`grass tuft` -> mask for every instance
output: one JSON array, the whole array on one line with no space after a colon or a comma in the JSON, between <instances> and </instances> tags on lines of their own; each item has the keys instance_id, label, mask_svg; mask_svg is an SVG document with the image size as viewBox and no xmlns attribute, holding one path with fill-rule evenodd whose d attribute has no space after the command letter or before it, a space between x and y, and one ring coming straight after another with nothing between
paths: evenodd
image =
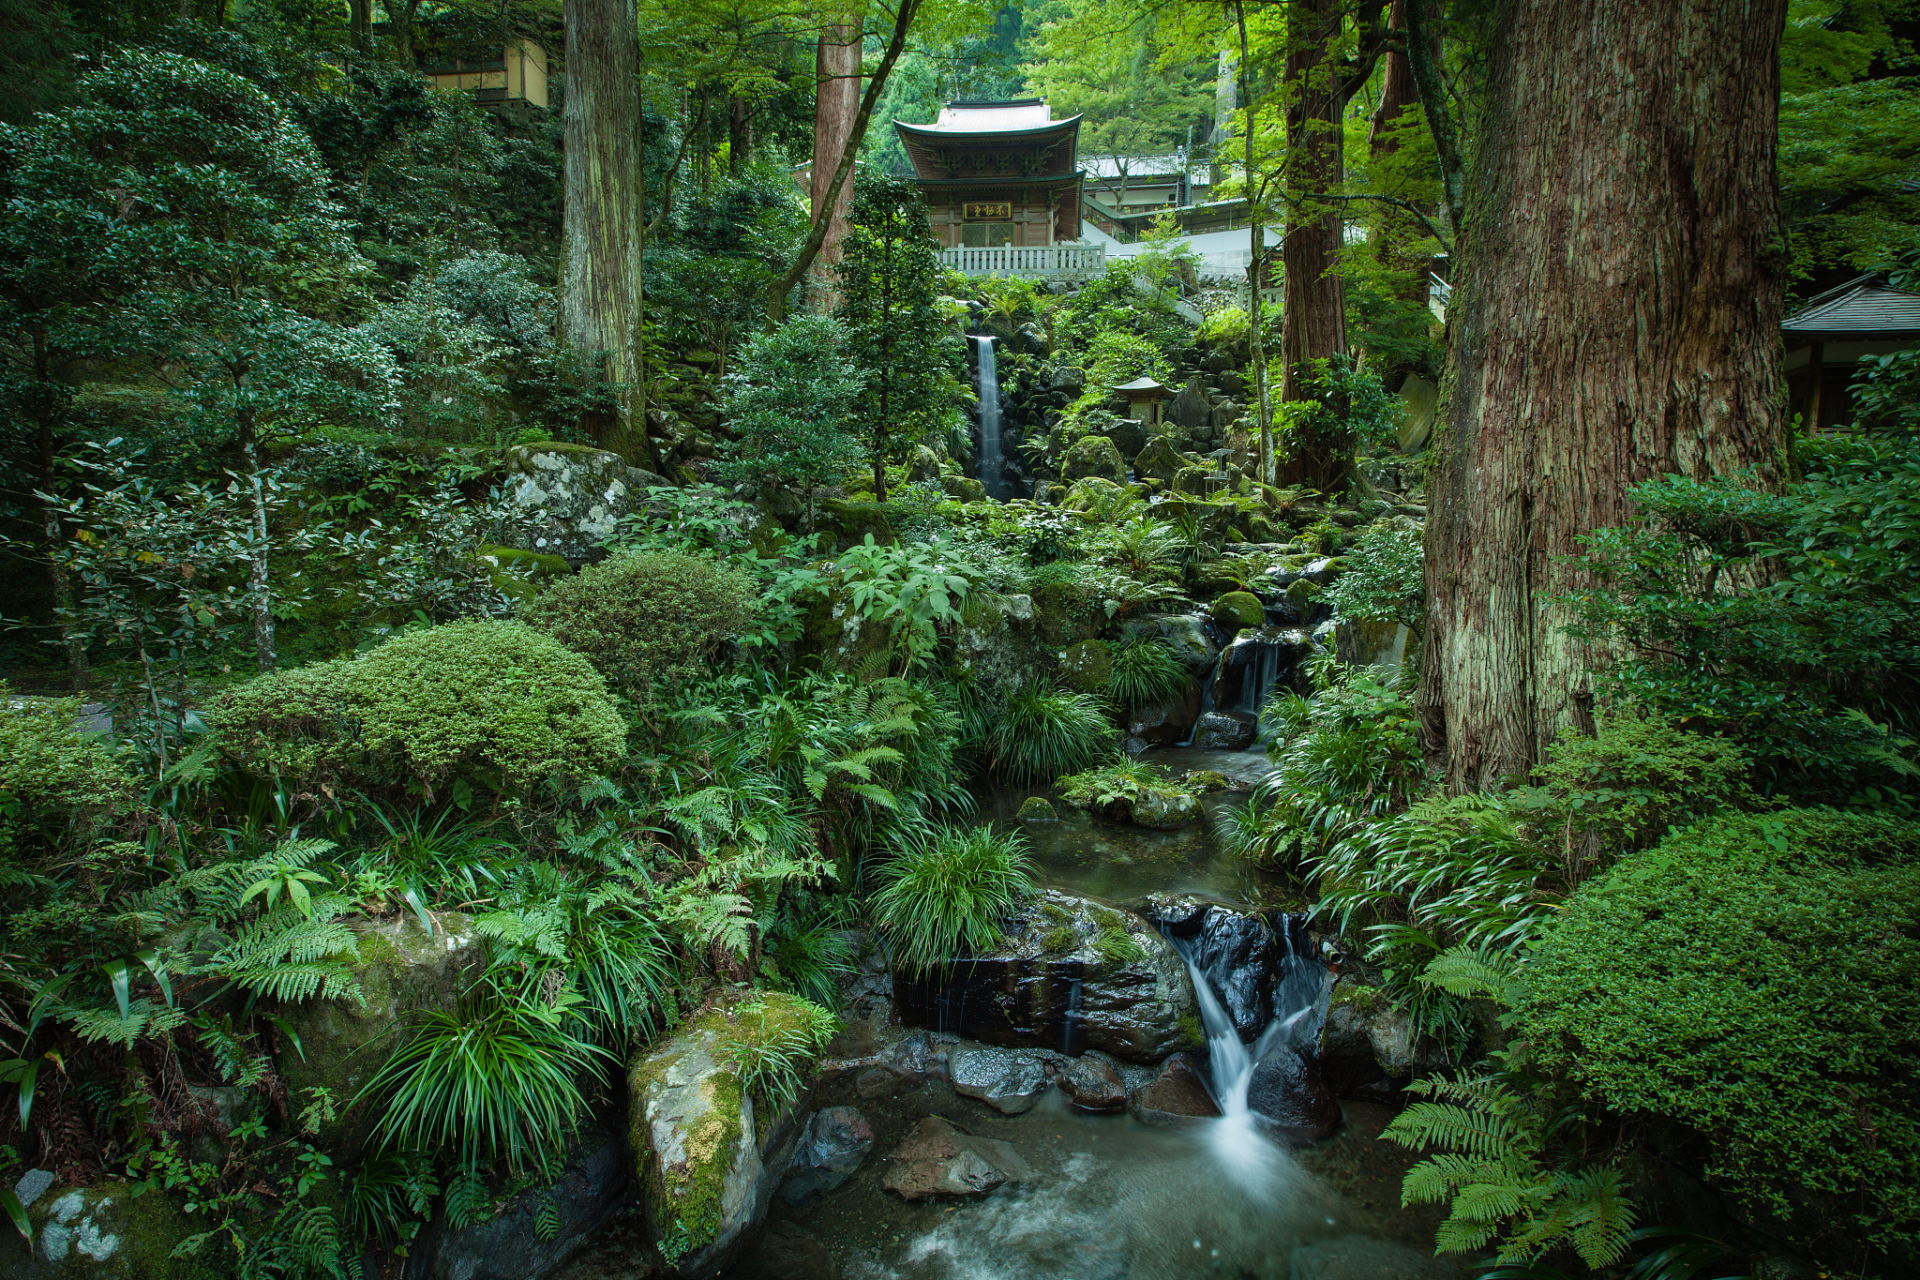
<instances>
[{"instance_id":1,"label":"grass tuft","mask_svg":"<svg viewBox=\"0 0 1920 1280\"><path fill-rule=\"evenodd\" d=\"M985 828L958 830L948 828L904 838L894 859L881 872L883 887L873 902L876 921L889 939L895 963L910 971L923 972L944 968L953 958L990 947L1001 937L1003 923L1019 901L1033 891L1025 840L1019 834L997 835Z\"/></svg>"}]
</instances>

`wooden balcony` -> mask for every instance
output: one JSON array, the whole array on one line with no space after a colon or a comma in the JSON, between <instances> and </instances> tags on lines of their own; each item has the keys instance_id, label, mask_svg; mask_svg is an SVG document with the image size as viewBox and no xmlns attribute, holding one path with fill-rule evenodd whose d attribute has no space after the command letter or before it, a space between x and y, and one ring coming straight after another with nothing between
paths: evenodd
<instances>
[{"instance_id":1,"label":"wooden balcony","mask_svg":"<svg viewBox=\"0 0 1920 1280\"><path fill-rule=\"evenodd\" d=\"M1026 247L965 247L940 250L939 257L940 266L971 276L998 276L1053 280L1090 280L1104 273L1106 255L1104 245L1055 245Z\"/></svg>"}]
</instances>

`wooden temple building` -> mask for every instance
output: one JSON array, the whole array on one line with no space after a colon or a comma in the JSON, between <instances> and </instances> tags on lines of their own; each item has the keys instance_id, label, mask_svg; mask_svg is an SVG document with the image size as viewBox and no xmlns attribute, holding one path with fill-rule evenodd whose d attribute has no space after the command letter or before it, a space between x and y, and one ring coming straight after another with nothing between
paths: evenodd
<instances>
[{"instance_id":1,"label":"wooden temple building","mask_svg":"<svg viewBox=\"0 0 1920 1280\"><path fill-rule=\"evenodd\" d=\"M934 124L894 122L928 205L935 235L946 249L1036 248L1080 241L1082 234L1081 215L1083 174L1078 165L1077 147L1080 115L1056 121L1044 100L1031 98L1003 101L954 101L943 108Z\"/></svg>"}]
</instances>

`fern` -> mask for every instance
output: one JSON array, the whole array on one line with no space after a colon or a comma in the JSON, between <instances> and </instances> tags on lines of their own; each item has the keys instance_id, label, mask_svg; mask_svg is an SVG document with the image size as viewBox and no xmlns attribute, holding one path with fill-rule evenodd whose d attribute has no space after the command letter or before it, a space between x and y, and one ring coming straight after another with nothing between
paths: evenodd
<instances>
[{"instance_id":1,"label":"fern","mask_svg":"<svg viewBox=\"0 0 1920 1280\"><path fill-rule=\"evenodd\" d=\"M285 1002L295 1002L315 997L353 1000L364 1005L364 996L347 963L337 958L353 954L357 937L344 925L319 916L311 919L290 912L277 913L246 926L206 964L193 971L224 976L243 989Z\"/></svg>"}]
</instances>

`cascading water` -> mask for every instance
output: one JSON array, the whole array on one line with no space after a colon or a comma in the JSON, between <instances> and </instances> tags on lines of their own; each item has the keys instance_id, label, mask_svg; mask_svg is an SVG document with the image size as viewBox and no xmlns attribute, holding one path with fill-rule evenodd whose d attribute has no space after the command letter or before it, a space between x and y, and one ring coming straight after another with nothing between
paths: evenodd
<instances>
[{"instance_id":1,"label":"cascading water","mask_svg":"<svg viewBox=\"0 0 1920 1280\"><path fill-rule=\"evenodd\" d=\"M989 335L972 335L978 354L977 388L979 399L979 447L975 473L989 497L1004 499L1013 495L1005 478L1001 436L1001 403L993 338Z\"/></svg>"}]
</instances>

